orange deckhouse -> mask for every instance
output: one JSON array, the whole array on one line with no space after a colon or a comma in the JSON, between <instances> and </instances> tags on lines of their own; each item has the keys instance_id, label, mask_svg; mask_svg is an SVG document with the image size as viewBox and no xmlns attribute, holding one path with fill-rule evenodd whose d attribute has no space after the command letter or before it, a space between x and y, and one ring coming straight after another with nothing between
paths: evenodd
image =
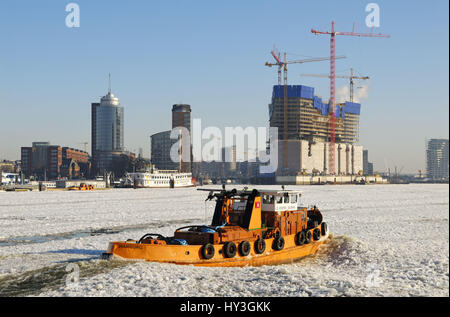
<instances>
[{"instance_id":1,"label":"orange deckhouse","mask_svg":"<svg viewBox=\"0 0 450 317\"><path fill-rule=\"evenodd\" d=\"M140 240L128 240L124 242L113 242L109 244L107 252L102 255L105 260L113 256L121 258L180 264L190 264L202 266L237 266L287 263L314 253L318 248L328 237L327 223L323 222L322 215L316 207L308 209L299 205L301 195L298 191L282 190L244 190L216 190L198 189L210 192L206 200L216 200L216 205L211 225L199 225L183 227L176 230L173 237L165 237L161 235L151 233L144 235Z\"/></svg>"}]
</instances>

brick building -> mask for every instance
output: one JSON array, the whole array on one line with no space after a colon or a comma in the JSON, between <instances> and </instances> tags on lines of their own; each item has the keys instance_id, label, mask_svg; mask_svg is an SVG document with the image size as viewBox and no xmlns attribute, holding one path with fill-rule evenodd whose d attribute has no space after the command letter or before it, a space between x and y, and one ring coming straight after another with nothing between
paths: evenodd
<instances>
[{"instance_id":1,"label":"brick building","mask_svg":"<svg viewBox=\"0 0 450 317\"><path fill-rule=\"evenodd\" d=\"M35 176L38 180L51 180L65 178L84 177L89 174L90 165L88 153L81 150L75 149L68 147L62 147L58 145L52 145L48 142L33 142L32 147L22 147L21 152L22 170L25 177Z\"/></svg>"}]
</instances>

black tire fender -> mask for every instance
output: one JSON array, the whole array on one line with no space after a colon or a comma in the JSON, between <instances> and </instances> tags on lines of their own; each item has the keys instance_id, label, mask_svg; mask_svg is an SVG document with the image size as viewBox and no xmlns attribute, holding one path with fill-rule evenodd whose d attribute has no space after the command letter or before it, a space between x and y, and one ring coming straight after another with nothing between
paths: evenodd
<instances>
[{"instance_id":1,"label":"black tire fender","mask_svg":"<svg viewBox=\"0 0 450 317\"><path fill-rule=\"evenodd\" d=\"M305 231L301 231L297 233L295 237L295 241L298 246L303 245L305 243L306 237Z\"/></svg>"},{"instance_id":2,"label":"black tire fender","mask_svg":"<svg viewBox=\"0 0 450 317\"><path fill-rule=\"evenodd\" d=\"M305 233L305 244L309 244L311 242L312 236L310 229L309 231L308 229Z\"/></svg>"},{"instance_id":3,"label":"black tire fender","mask_svg":"<svg viewBox=\"0 0 450 317\"><path fill-rule=\"evenodd\" d=\"M211 259L214 255L215 252L214 247L212 244L208 243L204 245L203 245L201 249L201 253L203 258L206 259Z\"/></svg>"},{"instance_id":4,"label":"black tire fender","mask_svg":"<svg viewBox=\"0 0 450 317\"><path fill-rule=\"evenodd\" d=\"M315 228L313 231L313 239L316 241L320 239L320 230L319 228Z\"/></svg>"},{"instance_id":5,"label":"black tire fender","mask_svg":"<svg viewBox=\"0 0 450 317\"><path fill-rule=\"evenodd\" d=\"M260 254L261 254L265 251L266 245L264 239L260 238L256 240L254 244L255 253Z\"/></svg>"},{"instance_id":6,"label":"black tire fender","mask_svg":"<svg viewBox=\"0 0 450 317\"><path fill-rule=\"evenodd\" d=\"M283 249L285 244L285 241L283 237L278 237L273 240L273 249L279 251Z\"/></svg>"},{"instance_id":7,"label":"black tire fender","mask_svg":"<svg viewBox=\"0 0 450 317\"><path fill-rule=\"evenodd\" d=\"M321 227L321 233L322 235L326 235L328 232L328 226L326 222L322 222Z\"/></svg>"},{"instance_id":8,"label":"black tire fender","mask_svg":"<svg viewBox=\"0 0 450 317\"><path fill-rule=\"evenodd\" d=\"M237 248L234 242L228 241L230 242L226 242L223 247L223 252L225 256L225 257L229 258L233 258L236 254L237 252Z\"/></svg>"},{"instance_id":9,"label":"black tire fender","mask_svg":"<svg viewBox=\"0 0 450 317\"><path fill-rule=\"evenodd\" d=\"M251 246L249 242L247 241L243 241L239 244L238 249L239 253L241 256L245 256L249 255L251 250Z\"/></svg>"}]
</instances>

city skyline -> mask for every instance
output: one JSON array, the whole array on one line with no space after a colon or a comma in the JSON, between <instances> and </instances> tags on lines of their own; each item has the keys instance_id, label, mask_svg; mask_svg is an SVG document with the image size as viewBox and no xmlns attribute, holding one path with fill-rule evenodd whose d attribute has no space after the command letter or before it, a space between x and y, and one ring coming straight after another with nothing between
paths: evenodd
<instances>
[{"instance_id":1,"label":"city skyline","mask_svg":"<svg viewBox=\"0 0 450 317\"><path fill-rule=\"evenodd\" d=\"M275 43L280 52L288 51L290 59L328 56L329 40L311 35L310 28L330 29L331 20L335 19L337 30L351 31L353 21L358 31L365 32L371 31L364 25L366 1L352 1L340 6L330 1L322 1L317 4L283 1L293 12L285 12L268 1L240 3L232 1L226 4L197 1L187 4L177 2L157 3L136 2L125 7L116 3L76 1L80 7L81 27L69 29L64 24L66 3L56 5L48 0L38 4L27 1L5 1L0 6L0 35L4 40L0 58L0 108L10 116L1 125L0 159L20 159L20 147L40 139L81 149L86 141L90 145L90 103L104 95L108 87L108 73L112 73L112 90L125 106L125 148L136 153L142 146L145 156L149 156L149 135L166 130L170 122L172 104L187 103L192 106L192 119L201 118L206 126L268 126L269 116L267 106L270 102L272 86L276 84L276 70L264 68L264 62L271 61L270 51ZM403 172L414 172L425 167L425 139L448 137L448 2L438 0L431 7L404 1L393 3L379 0L381 19L380 32L391 34L391 39L337 39L337 53L346 55L347 59L337 61L337 72L343 74L352 66L360 74L371 76L370 83L360 82L361 86L368 87L368 95L361 94L360 144L369 151L374 170L383 171L389 168L404 167ZM318 78L301 78L300 73L328 73L329 61L289 68L288 83L315 87L321 97L328 100L329 81ZM407 10L411 22L395 20ZM337 81L337 88L345 92L348 81ZM281 26L283 13L287 17L285 26ZM331 9L325 13L319 11L325 7ZM24 3L31 10L23 11Z\"/></svg>"}]
</instances>

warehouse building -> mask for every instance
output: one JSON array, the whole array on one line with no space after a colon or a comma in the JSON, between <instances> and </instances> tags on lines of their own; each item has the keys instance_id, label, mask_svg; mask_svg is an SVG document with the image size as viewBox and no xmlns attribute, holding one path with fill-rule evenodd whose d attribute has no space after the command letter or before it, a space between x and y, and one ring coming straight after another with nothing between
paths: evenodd
<instances>
[{"instance_id":1,"label":"warehouse building","mask_svg":"<svg viewBox=\"0 0 450 317\"><path fill-rule=\"evenodd\" d=\"M22 147L21 151L22 171L25 177L35 176L38 180L54 180L62 178L73 178L86 177L89 173L90 166L88 153L84 151L68 147L62 147L58 145L52 145L48 142L33 142L31 147Z\"/></svg>"}]
</instances>

